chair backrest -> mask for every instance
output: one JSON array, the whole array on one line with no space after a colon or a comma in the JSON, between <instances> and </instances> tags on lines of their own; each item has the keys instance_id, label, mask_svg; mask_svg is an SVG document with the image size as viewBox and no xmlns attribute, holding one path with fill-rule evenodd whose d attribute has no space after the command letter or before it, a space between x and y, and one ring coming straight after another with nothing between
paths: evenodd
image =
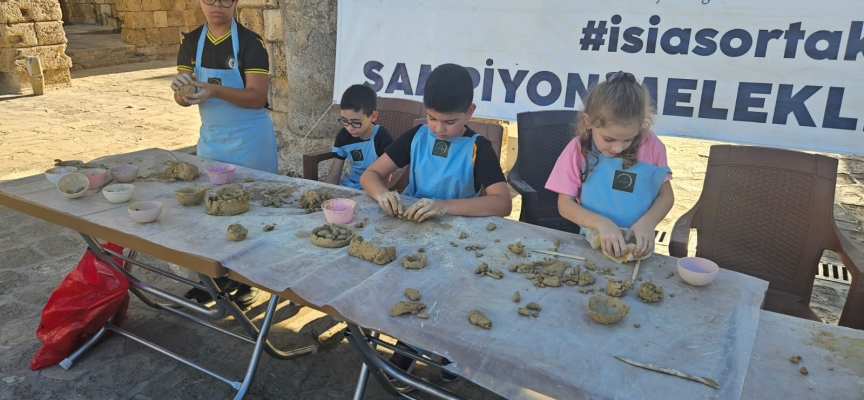
<instances>
[{"instance_id":1,"label":"chair backrest","mask_svg":"<svg viewBox=\"0 0 864 400\"><path fill-rule=\"evenodd\" d=\"M560 217L557 206L558 194L545 189L546 182L559 156L565 147L575 137L575 127L580 112L572 110L551 110L547 111L525 112L517 114L518 132L518 154L513 169L517 170L522 179L537 191L538 203L537 215L541 218L546 217Z\"/></svg>"},{"instance_id":2,"label":"chair backrest","mask_svg":"<svg viewBox=\"0 0 864 400\"><path fill-rule=\"evenodd\" d=\"M749 146L716 145L711 147L702 193L696 206L692 226L698 229L697 255L713 260L722 268L738 271L769 281L771 288L799 295L808 302L819 261L834 227L833 207L838 161L831 157L788 150Z\"/></svg>"},{"instance_id":3,"label":"chair backrest","mask_svg":"<svg viewBox=\"0 0 864 400\"><path fill-rule=\"evenodd\" d=\"M418 118L426 118L425 108L422 102L418 101L396 98L383 98L379 97L377 100L377 106L378 116L377 123L387 129L395 139L414 126L414 120Z\"/></svg>"},{"instance_id":4,"label":"chair backrest","mask_svg":"<svg viewBox=\"0 0 864 400\"><path fill-rule=\"evenodd\" d=\"M503 137L503 126L496 124L470 120L466 122L466 126L491 142L496 155L500 159L501 149ZM427 124L427 119L425 118L414 120L414 126L418 125Z\"/></svg>"}]
</instances>

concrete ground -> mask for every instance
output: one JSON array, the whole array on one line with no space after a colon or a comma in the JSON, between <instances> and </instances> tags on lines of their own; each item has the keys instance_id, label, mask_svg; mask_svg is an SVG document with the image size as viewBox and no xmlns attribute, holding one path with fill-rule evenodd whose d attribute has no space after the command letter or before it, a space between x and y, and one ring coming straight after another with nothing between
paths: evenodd
<instances>
[{"instance_id":1,"label":"concrete ground","mask_svg":"<svg viewBox=\"0 0 864 400\"><path fill-rule=\"evenodd\" d=\"M113 336L96 346L68 371L55 366L33 372L29 368L30 360L40 345L34 335L42 308L54 288L80 258L86 246L76 233L0 206L0 362L0 399L230 399L234 393L227 385L128 340ZM71 88L49 91L43 96L0 96L3 120L0 124L0 181L43 172L55 158L87 160L106 155L154 147L177 149L195 144L199 123L197 110L174 105L168 86L175 71L170 61L75 71ZM345 326L314 310L281 303L270 339L282 348L293 348L321 342L324 346L318 355L283 362L264 355L248 399L350 399L361 364L340 333ZM215 333L149 308L133 297L123 328L236 379L244 372L250 345L223 338ZM675 178L676 204L669 216L657 229L668 232L673 222L695 203L701 190L710 141L663 137ZM864 198L864 159L833 155L841 159L835 210L838 225L856 246L864 249ZM826 323L837 323L849 285L817 279L812 305ZM470 383L459 382L444 385L470 398L495 399L499 397ZM186 289L149 273L143 275L147 281L165 285L178 294ZM375 382L370 382L364 399L389 398ZM442 383L433 370L420 367L418 374L436 383ZM260 303L248 313L258 324L263 316L264 307ZM239 332L228 318L218 323ZM519 198L515 198L513 217L518 218ZM515 157L514 137L506 153ZM171 268L158 260L146 259L164 268Z\"/></svg>"}]
</instances>

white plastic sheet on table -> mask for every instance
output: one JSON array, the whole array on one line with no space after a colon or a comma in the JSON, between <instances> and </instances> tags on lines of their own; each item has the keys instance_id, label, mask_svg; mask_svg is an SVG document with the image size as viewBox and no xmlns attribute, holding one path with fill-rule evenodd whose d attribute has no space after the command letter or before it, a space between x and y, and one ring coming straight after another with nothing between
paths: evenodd
<instances>
[{"instance_id":1,"label":"white plastic sheet on table","mask_svg":"<svg viewBox=\"0 0 864 400\"><path fill-rule=\"evenodd\" d=\"M65 200L43 176L38 176L0 183L0 191L109 227L173 249L219 260L224 266L277 293L289 288L315 306L331 306L350 320L454 360L449 368L504 397L515 399L564 398L739 398L759 320L759 310L768 282L723 269L713 284L699 288L688 286L677 276L666 278L675 268L675 258L656 255L642 262L639 276L665 288L665 299L659 303L643 304L637 300L634 287L623 299L632 309L620 323L607 326L595 323L584 310L591 294L580 294L577 287L535 288L528 279L507 270L510 266L547 257L533 252L523 256L511 253L506 246L520 240L528 249L550 249L554 239L560 240L559 252L582 255L602 267L611 266L617 280L629 278L634 264L616 265L589 247L583 237L496 217L468 218L447 216L419 224L388 217L363 192L321 183L275 175L237 167L235 183L256 191L269 187L291 186L294 203L278 208L264 208L255 200L250 211L239 216L221 217L206 215L202 207L181 207L173 197L173 190L184 186L209 185L204 168L212 162L180 153L177 158L197 165L202 174L194 183L136 182L132 201L157 200L163 202L163 213L157 222L139 225L127 216L127 204L111 204L92 190L79 200ZM295 201L303 189L320 188L357 201L354 222L369 218L365 228L356 231L369 242L397 247L397 260L382 267L347 255L347 249L325 249L310 244L308 231L325 223L323 213L304 214ZM99 159L111 166L132 161L141 167L141 175L160 171L170 159L162 150L149 150ZM419 289L431 319L425 320L412 316L389 317L388 310L396 301L407 300L401 292L408 287ZM631 366L612 358L614 354L716 380L720 389ZM429 260L424 270L403 269L401 257L415 253L424 246ZM234 243L224 236L229 224L242 223L250 232L246 240ZM494 323L490 331L468 323L468 310L479 309ZM501 281L473 273L481 261L506 273ZM544 307L538 318L519 316L515 310L533 300ZM592 272L597 281L591 288L605 287L607 277ZM511 297L518 289L523 302L513 304ZM465 251L467 245L484 245L483 250ZM276 224L275 231L262 232L265 224ZM498 229L488 232L487 223L494 222ZM458 238L463 231L469 238Z\"/></svg>"}]
</instances>

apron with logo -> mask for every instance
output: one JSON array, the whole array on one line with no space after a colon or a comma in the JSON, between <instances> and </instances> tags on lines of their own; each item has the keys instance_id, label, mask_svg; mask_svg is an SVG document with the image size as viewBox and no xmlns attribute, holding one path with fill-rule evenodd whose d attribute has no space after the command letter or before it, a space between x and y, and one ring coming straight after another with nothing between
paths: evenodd
<instances>
[{"instance_id":1,"label":"apron with logo","mask_svg":"<svg viewBox=\"0 0 864 400\"><path fill-rule=\"evenodd\" d=\"M351 173L343 175L340 181L340 185L357 189L362 189L360 182L360 177L363 173L378 157L375 145L375 138L381 126L375 124L373 132L369 140L349 144L338 148L334 147L332 152L345 157L349 161L351 168Z\"/></svg>"},{"instance_id":2,"label":"apron with logo","mask_svg":"<svg viewBox=\"0 0 864 400\"><path fill-rule=\"evenodd\" d=\"M474 149L476 140L480 135L475 133L472 137L461 136L445 140L438 139L436 135L429 130L427 125L423 125L416 134L411 145L411 159L409 177L409 183L403 194L417 198L426 198L444 200L470 198L476 197L480 194L475 190L474 179Z\"/></svg>"}]
</instances>

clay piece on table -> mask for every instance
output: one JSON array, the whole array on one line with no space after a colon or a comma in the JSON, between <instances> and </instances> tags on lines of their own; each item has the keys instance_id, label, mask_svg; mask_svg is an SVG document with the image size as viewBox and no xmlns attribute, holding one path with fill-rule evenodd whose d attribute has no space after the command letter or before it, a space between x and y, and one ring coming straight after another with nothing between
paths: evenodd
<instances>
[{"instance_id":1,"label":"clay piece on table","mask_svg":"<svg viewBox=\"0 0 864 400\"><path fill-rule=\"evenodd\" d=\"M517 309L517 313L520 315L525 316L530 316L531 312L531 311L526 308L521 308L521 307Z\"/></svg>"},{"instance_id":2,"label":"clay piece on table","mask_svg":"<svg viewBox=\"0 0 864 400\"><path fill-rule=\"evenodd\" d=\"M467 251L473 251L485 249L485 246L479 245L469 245L464 248Z\"/></svg>"},{"instance_id":3,"label":"clay piece on table","mask_svg":"<svg viewBox=\"0 0 864 400\"><path fill-rule=\"evenodd\" d=\"M622 281L611 279L607 281L606 293L611 296L620 297L626 294L627 290L632 287L633 283L630 279L626 279Z\"/></svg>"},{"instance_id":4,"label":"clay piece on table","mask_svg":"<svg viewBox=\"0 0 864 400\"><path fill-rule=\"evenodd\" d=\"M197 178L199 171L197 166L189 163L178 161L171 161L167 168L161 172L150 174L144 177L140 178L140 180L148 180L152 179L161 180L166 180L170 182L174 182L178 179L189 182Z\"/></svg>"},{"instance_id":5,"label":"clay piece on table","mask_svg":"<svg viewBox=\"0 0 864 400\"><path fill-rule=\"evenodd\" d=\"M494 231L497 227L495 223L489 223L488 225L487 223L486 230L489 231Z\"/></svg>"},{"instance_id":6,"label":"clay piece on table","mask_svg":"<svg viewBox=\"0 0 864 400\"><path fill-rule=\"evenodd\" d=\"M481 263L475 271L475 274L480 274L485 275L491 277L495 279L500 279L504 276L503 272L497 269L491 269L485 262Z\"/></svg>"},{"instance_id":7,"label":"clay piece on table","mask_svg":"<svg viewBox=\"0 0 864 400\"><path fill-rule=\"evenodd\" d=\"M800 373L803 375L808 375L809 373L807 369L805 368L807 367L801 367L800 369Z\"/></svg>"},{"instance_id":8,"label":"clay piece on table","mask_svg":"<svg viewBox=\"0 0 864 400\"><path fill-rule=\"evenodd\" d=\"M203 201L205 196L206 188L199 186L195 186L191 187L188 187L175 190L174 195L179 204L183 206L193 206L200 205Z\"/></svg>"},{"instance_id":9,"label":"clay piece on table","mask_svg":"<svg viewBox=\"0 0 864 400\"><path fill-rule=\"evenodd\" d=\"M407 269L421 269L425 267L427 260L427 256L424 254L414 254L409 256L403 256L403 267Z\"/></svg>"},{"instance_id":10,"label":"clay piece on table","mask_svg":"<svg viewBox=\"0 0 864 400\"><path fill-rule=\"evenodd\" d=\"M239 187L234 185L226 185L221 188L213 195L208 195L205 201L205 212L210 215L221 216L231 216L241 214L247 212L250 207L249 201L250 197L248 193Z\"/></svg>"},{"instance_id":11,"label":"clay piece on table","mask_svg":"<svg viewBox=\"0 0 864 400\"><path fill-rule=\"evenodd\" d=\"M612 271L610 266L604 266L602 270L597 274L601 275L612 276L616 275Z\"/></svg>"},{"instance_id":12,"label":"clay piece on table","mask_svg":"<svg viewBox=\"0 0 864 400\"><path fill-rule=\"evenodd\" d=\"M532 312L531 315L533 317L539 317L539 315L540 313L536 311L534 312Z\"/></svg>"},{"instance_id":13,"label":"clay piece on table","mask_svg":"<svg viewBox=\"0 0 864 400\"><path fill-rule=\"evenodd\" d=\"M470 310L469 313L469 321L474 324L486 329L491 329L492 323L483 313L478 310Z\"/></svg>"},{"instance_id":14,"label":"clay piece on table","mask_svg":"<svg viewBox=\"0 0 864 400\"><path fill-rule=\"evenodd\" d=\"M430 318L429 314L421 312L421 313L416 314L417 317L423 319L428 319Z\"/></svg>"},{"instance_id":15,"label":"clay piece on table","mask_svg":"<svg viewBox=\"0 0 864 400\"><path fill-rule=\"evenodd\" d=\"M426 250L425 247L421 247L417 249L418 253L425 253Z\"/></svg>"},{"instance_id":16,"label":"clay piece on table","mask_svg":"<svg viewBox=\"0 0 864 400\"><path fill-rule=\"evenodd\" d=\"M350 243L348 253L350 255L379 265L383 265L392 262L396 257L396 249L394 246L376 247L364 241L363 236L356 236Z\"/></svg>"},{"instance_id":17,"label":"clay piece on table","mask_svg":"<svg viewBox=\"0 0 864 400\"><path fill-rule=\"evenodd\" d=\"M583 294L594 293L594 288L590 288L592 289L579 289L578 291Z\"/></svg>"},{"instance_id":18,"label":"clay piece on table","mask_svg":"<svg viewBox=\"0 0 864 400\"><path fill-rule=\"evenodd\" d=\"M228 228L226 234L227 238L233 241L241 241L245 239L248 235L248 231L243 225L239 224L231 224Z\"/></svg>"},{"instance_id":19,"label":"clay piece on table","mask_svg":"<svg viewBox=\"0 0 864 400\"><path fill-rule=\"evenodd\" d=\"M392 307L389 312L389 316L393 317L408 313L415 314L415 315L422 309L426 308L426 305L422 303L416 303L405 301L398 301Z\"/></svg>"},{"instance_id":20,"label":"clay piece on table","mask_svg":"<svg viewBox=\"0 0 864 400\"><path fill-rule=\"evenodd\" d=\"M250 183L255 181L255 179L251 177L247 177L246 179L245 177L245 182Z\"/></svg>"},{"instance_id":21,"label":"clay piece on table","mask_svg":"<svg viewBox=\"0 0 864 400\"><path fill-rule=\"evenodd\" d=\"M635 326L633 327L637 329L641 327L641 325L637 323L637 324L632 325Z\"/></svg>"},{"instance_id":22,"label":"clay piece on table","mask_svg":"<svg viewBox=\"0 0 864 400\"><path fill-rule=\"evenodd\" d=\"M542 311L542 308L538 303L534 302L529 302L526 306L527 309L537 311Z\"/></svg>"},{"instance_id":23,"label":"clay piece on table","mask_svg":"<svg viewBox=\"0 0 864 400\"><path fill-rule=\"evenodd\" d=\"M453 247L459 247L459 245L454 242L451 241L449 244Z\"/></svg>"},{"instance_id":24,"label":"clay piece on table","mask_svg":"<svg viewBox=\"0 0 864 400\"><path fill-rule=\"evenodd\" d=\"M795 364L798 364L802 359L802 357L800 356L792 356L791 358L790 356L790 361Z\"/></svg>"},{"instance_id":25,"label":"clay piece on table","mask_svg":"<svg viewBox=\"0 0 864 400\"><path fill-rule=\"evenodd\" d=\"M355 229L356 228L364 228L365 226L365 222L361 221L354 224Z\"/></svg>"},{"instance_id":26,"label":"clay piece on table","mask_svg":"<svg viewBox=\"0 0 864 400\"><path fill-rule=\"evenodd\" d=\"M631 308L618 298L604 295L595 295L590 298L587 307L588 312L592 319L601 324L611 324L620 321L629 311Z\"/></svg>"},{"instance_id":27,"label":"clay piece on table","mask_svg":"<svg viewBox=\"0 0 864 400\"><path fill-rule=\"evenodd\" d=\"M668 279L674 276L674 272L669 272L666 277L666 279Z\"/></svg>"},{"instance_id":28,"label":"clay piece on table","mask_svg":"<svg viewBox=\"0 0 864 400\"><path fill-rule=\"evenodd\" d=\"M468 237L466 233L465 232L461 232L459 236L459 239L466 239Z\"/></svg>"},{"instance_id":29,"label":"clay piece on table","mask_svg":"<svg viewBox=\"0 0 864 400\"><path fill-rule=\"evenodd\" d=\"M335 224L326 224L322 226L314 228L310 233L310 237L313 244L320 247L329 248L340 248L349 245L355 234L353 229L345 225Z\"/></svg>"},{"instance_id":30,"label":"clay piece on table","mask_svg":"<svg viewBox=\"0 0 864 400\"><path fill-rule=\"evenodd\" d=\"M282 205L291 203L290 194L292 189L288 187L282 187L280 188L272 188L266 189L261 192L262 198L262 207L272 207L281 208Z\"/></svg>"},{"instance_id":31,"label":"clay piece on table","mask_svg":"<svg viewBox=\"0 0 864 400\"><path fill-rule=\"evenodd\" d=\"M321 204L325 201L331 199L332 195L325 191L317 189L311 189L303 192L299 197L298 202L307 214L314 212L321 211Z\"/></svg>"},{"instance_id":32,"label":"clay piece on table","mask_svg":"<svg viewBox=\"0 0 864 400\"><path fill-rule=\"evenodd\" d=\"M419 290L411 288L408 288L404 289L403 294L408 298L413 301L418 301L422 298L421 297Z\"/></svg>"},{"instance_id":33,"label":"clay piece on table","mask_svg":"<svg viewBox=\"0 0 864 400\"><path fill-rule=\"evenodd\" d=\"M512 301L518 303L521 301L521 297L519 291L516 291L512 297Z\"/></svg>"},{"instance_id":34,"label":"clay piece on table","mask_svg":"<svg viewBox=\"0 0 864 400\"><path fill-rule=\"evenodd\" d=\"M515 254L520 254L520 255L524 254L524 245L523 245L520 240L519 242L507 246L509 250Z\"/></svg>"},{"instance_id":35,"label":"clay piece on table","mask_svg":"<svg viewBox=\"0 0 864 400\"><path fill-rule=\"evenodd\" d=\"M483 253L481 253L477 252L476 254L475 252L475 257L479 258L483 256Z\"/></svg>"},{"instance_id":36,"label":"clay piece on table","mask_svg":"<svg viewBox=\"0 0 864 400\"><path fill-rule=\"evenodd\" d=\"M591 260L587 260L585 266L585 268L589 270L594 271L596 270L596 266L594 262Z\"/></svg>"},{"instance_id":37,"label":"clay piece on table","mask_svg":"<svg viewBox=\"0 0 864 400\"><path fill-rule=\"evenodd\" d=\"M663 288L655 285L650 281L642 284L639 288L638 292L638 296L642 302L646 303L653 302L657 302L663 300Z\"/></svg>"},{"instance_id":38,"label":"clay piece on table","mask_svg":"<svg viewBox=\"0 0 864 400\"><path fill-rule=\"evenodd\" d=\"M264 226L263 229L264 232L269 232L274 230L275 228L275 224L268 224Z\"/></svg>"},{"instance_id":39,"label":"clay piece on table","mask_svg":"<svg viewBox=\"0 0 864 400\"><path fill-rule=\"evenodd\" d=\"M552 250L553 251L558 251L560 245L560 241L558 239L554 239L553 242L554 246Z\"/></svg>"},{"instance_id":40,"label":"clay piece on table","mask_svg":"<svg viewBox=\"0 0 864 400\"><path fill-rule=\"evenodd\" d=\"M580 273L579 273L576 279L577 281L577 285L581 287L593 284L595 283L595 279L589 272L585 271L584 271Z\"/></svg>"}]
</instances>

